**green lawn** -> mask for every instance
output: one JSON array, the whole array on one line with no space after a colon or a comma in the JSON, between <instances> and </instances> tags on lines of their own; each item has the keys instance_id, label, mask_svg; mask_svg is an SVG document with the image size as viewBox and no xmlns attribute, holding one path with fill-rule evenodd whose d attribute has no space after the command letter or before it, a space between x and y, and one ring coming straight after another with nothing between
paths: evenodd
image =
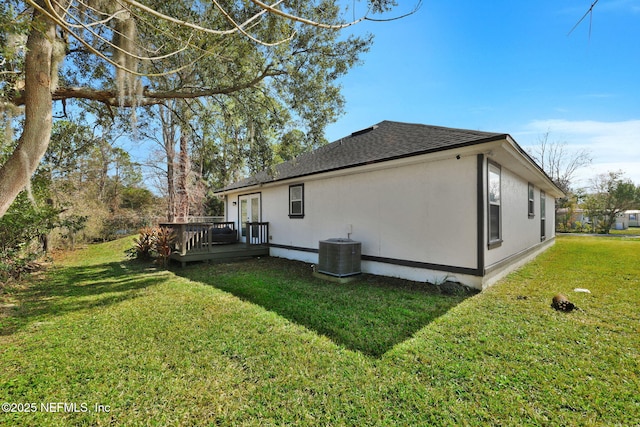
<instances>
[{"instance_id":1,"label":"green lawn","mask_svg":"<svg viewBox=\"0 0 640 427\"><path fill-rule=\"evenodd\" d=\"M623 230L619 230L611 229L608 233L615 235L633 235L637 236L640 235L640 227L630 227L630 228Z\"/></svg>"},{"instance_id":2,"label":"green lawn","mask_svg":"<svg viewBox=\"0 0 640 427\"><path fill-rule=\"evenodd\" d=\"M314 279L308 265L269 258L215 265L194 265L171 272L158 270L123 259L127 239L92 247L60 257L52 270L29 283L7 285L0 296L0 402L14 403L0 412L0 425L355 425L638 425L640 418L640 239L562 236L552 249L487 291L477 295L443 295L427 286L366 276L351 285L337 285ZM570 313L555 312L548 306L554 293L563 292L583 310ZM576 287L591 289L591 294L572 292Z\"/></svg>"}]
</instances>

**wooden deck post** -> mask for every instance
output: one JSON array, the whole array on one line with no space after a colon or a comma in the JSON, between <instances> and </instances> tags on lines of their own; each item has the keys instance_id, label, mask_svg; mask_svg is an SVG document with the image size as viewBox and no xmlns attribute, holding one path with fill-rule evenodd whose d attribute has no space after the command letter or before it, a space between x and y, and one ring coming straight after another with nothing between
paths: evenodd
<instances>
[{"instance_id":1,"label":"wooden deck post","mask_svg":"<svg viewBox=\"0 0 640 427\"><path fill-rule=\"evenodd\" d=\"M183 256L187 254L187 241L186 224L184 223L180 223L182 224L178 224L178 234L180 237L180 254Z\"/></svg>"}]
</instances>

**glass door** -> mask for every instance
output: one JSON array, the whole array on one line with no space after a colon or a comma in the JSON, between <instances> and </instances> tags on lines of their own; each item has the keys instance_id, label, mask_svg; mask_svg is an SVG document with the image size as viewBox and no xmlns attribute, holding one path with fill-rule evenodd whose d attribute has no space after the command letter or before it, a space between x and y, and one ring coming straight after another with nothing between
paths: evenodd
<instances>
[{"instance_id":1,"label":"glass door","mask_svg":"<svg viewBox=\"0 0 640 427\"><path fill-rule=\"evenodd\" d=\"M240 204L240 240L245 243L249 234L254 235L247 227L247 222L260 222L261 220L260 194L250 194L252 195L240 196L239 200Z\"/></svg>"}]
</instances>

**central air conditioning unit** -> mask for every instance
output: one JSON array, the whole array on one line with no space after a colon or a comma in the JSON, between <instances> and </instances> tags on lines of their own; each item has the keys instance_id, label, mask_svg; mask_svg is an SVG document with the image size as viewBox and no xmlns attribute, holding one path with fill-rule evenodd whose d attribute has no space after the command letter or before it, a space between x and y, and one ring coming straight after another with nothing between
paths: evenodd
<instances>
[{"instance_id":1,"label":"central air conditioning unit","mask_svg":"<svg viewBox=\"0 0 640 427\"><path fill-rule=\"evenodd\" d=\"M319 253L318 272L338 277L342 277L356 275L361 273L361 243L350 239L338 238L333 238L319 242Z\"/></svg>"}]
</instances>

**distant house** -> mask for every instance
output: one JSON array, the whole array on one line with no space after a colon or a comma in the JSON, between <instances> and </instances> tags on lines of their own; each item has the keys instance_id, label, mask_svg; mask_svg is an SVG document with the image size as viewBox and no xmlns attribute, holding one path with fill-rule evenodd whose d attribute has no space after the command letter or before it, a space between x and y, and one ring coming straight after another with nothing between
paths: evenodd
<instances>
[{"instance_id":1,"label":"distant house","mask_svg":"<svg viewBox=\"0 0 640 427\"><path fill-rule=\"evenodd\" d=\"M482 290L554 244L554 199L564 194L508 134L384 121L287 162L216 191L225 202L226 220L236 223L242 240L250 233L247 222L268 222L269 255L314 263L318 262L319 242L331 238L349 238L361 243L362 272L436 283L449 279Z\"/></svg>"},{"instance_id":2,"label":"distant house","mask_svg":"<svg viewBox=\"0 0 640 427\"><path fill-rule=\"evenodd\" d=\"M630 227L640 227L640 210L627 210L629 211L625 211L625 215L627 218L629 228Z\"/></svg>"},{"instance_id":3,"label":"distant house","mask_svg":"<svg viewBox=\"0 0 640 427\"><path fill-rule=\"evenodd\" d=\"M616 216L616 220L614 228L618 230L625 230L631 227L640 227L640 210L628 210L622 213L621 213Z\"/></svg>"},{"instance_id":4,"label":"distant house","mask_svg":"<svg viewBox=\"0 0 640 427\"><path fill-rule=\"evenodd\" d=\"M559 208L556 213L556 219L562 231L570 231L574 230L579 231L583 231L582 227L586 224L591 224L592 219L587 216L587 210L580 208L575 208L571 209L565 208ZM617 214L613 225L613 229L618 230L625 230L631 227L640 227L640 210L628 210Z\"/></svg>"}]
</instances>

